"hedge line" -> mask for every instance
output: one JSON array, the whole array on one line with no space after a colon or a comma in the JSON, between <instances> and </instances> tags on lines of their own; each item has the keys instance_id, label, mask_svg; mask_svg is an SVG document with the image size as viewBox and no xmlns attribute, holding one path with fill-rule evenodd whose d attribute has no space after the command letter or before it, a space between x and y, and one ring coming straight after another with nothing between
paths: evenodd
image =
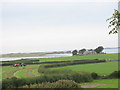
<instances>
[{"instance_id":1,"label":"hedge line","mask_svg":"<svg viewBox=\"0 0 120 90\"><path fill-rule=\"evenodd\" d=\"M34 84L29 87L28 85L21 87L24 88L81 88L81 86L77 83L71 80L60 80L52 83L48 82L46 82L39 84Z\"/></svg>"},{"instance_id":2,"label":"hedge line","mask_svg":"<svg viewBox=\"0 0 120 90\"><path fill-rule=\"evenodd\" d=\"M79 64L94 63L104 62L107 60L100 60L96 59L92 60L79 60L65 61L58 61L44 62L39 62L39 60L25 60L27 59L20 61L12 61L8 62L10 61L4 62L2 63L4 64L0 64L0 66L9 66L14 64L21 63L21 62L27 64L57 64L62 63L62 64L66 63L67 64L68 62L69 65L73 65L78 63ZM82 62L84 63L81 63Z\"/></svg>"},{"instance_id":3,"label":"hedge line","mask_svg":"<svg viewBox=\"0 0 120 90\"><path fill-rule=\"evenodd\" d=\"M43 66L46 68L55 67L59 67L72 65L83 64L93 63L97 63L106 62L106 60L76 60L74 61L61 63L56 63Z\"/></svg>"}]
</instances>

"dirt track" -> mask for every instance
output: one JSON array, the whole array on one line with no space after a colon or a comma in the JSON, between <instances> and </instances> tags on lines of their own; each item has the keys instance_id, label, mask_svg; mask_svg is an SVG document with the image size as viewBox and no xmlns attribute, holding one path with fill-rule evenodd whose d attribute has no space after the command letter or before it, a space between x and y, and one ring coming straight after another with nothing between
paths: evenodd
<instances>
[{"instance_id":1,"label":"dirt track","mask_svg":"<svg viewBox=\"0 0 120 90\"><path fill-rule=\"evenodd\" d=\"M99 86L108 85L106 84L92 84L88 85L83 85L80 87L84 88L87 88Z\"/></svg>"}]
</instances>

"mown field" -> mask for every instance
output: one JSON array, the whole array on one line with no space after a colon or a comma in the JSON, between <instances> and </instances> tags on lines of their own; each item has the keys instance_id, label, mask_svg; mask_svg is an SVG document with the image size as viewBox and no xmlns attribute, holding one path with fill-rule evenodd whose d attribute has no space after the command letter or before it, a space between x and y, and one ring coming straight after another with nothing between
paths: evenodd
<instances>
[{"instance_id":1,"label":"mown field","mask_svg":"<svg viewBox=\"0 0 120 90\"><path fill-rule=\"evenodd\" d=\"M46 62L51 61L49 62L55 61L59 61L76 60L86 60L90 59L88 60L96 59L103 60L107 60L109 61L108 62L97 63L85 64L73 65L58 67L48 68L51 69L64 69L76 71L81 72L91 72L89 73L93 72L98 73L100 75L108 75L114 71L117 71L118 69L118 61L110 61L108 60L119 60L118 58L118 54L98 54L100 55L95 55L79 56L63 57L47 58L39 58L40 62ZM38 73L38 67L42 64L35 64L33 65L28 65L24 67L19 67L7 66L0 66L1 67L2 67L2 79L9 78L14 76L18 78L24 78L40 76L43 74ZM106 79L104 80L94 80L93 82L89 83L82 83L82 85L86 85L100 83L107 84L109 85L98 86L94 88L110 88L108 87L113 88L115 87L116 88L118 87L117 82L118 79L108 79L106 81ZM31 60L39 60L37 59L28 59ZM112 81L112 80L113 80L113 84Z\"/></svg>"}]
</instances>

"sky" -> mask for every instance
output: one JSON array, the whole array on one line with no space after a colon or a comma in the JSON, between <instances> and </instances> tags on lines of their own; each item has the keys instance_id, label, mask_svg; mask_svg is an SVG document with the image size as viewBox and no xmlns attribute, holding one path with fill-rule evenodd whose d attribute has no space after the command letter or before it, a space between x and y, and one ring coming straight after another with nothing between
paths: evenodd
<instances>
[{"instance_id":1,"label":"sky","mask_svg":"<svg viewBox=\"0 0 120 90\"><path fill-rule=\"evenodd\" d=\"M108 33L110 29L108 27L108 22L105 20L112 16L113 10L118 8L117 2L116 2L112 0L106 0L106 2L101 0L91 0L91 2L87 0L83 1L81 0L81 2L77 0L64 0L57 2L54 0L49 0L51 1L45 0L40 0L37 4L37 0L24 0L27 2L22 2L23 0L19 1L21 2L16 2L15 0L11 0L11 2L7 0L4 0L0 5L0 26L1 24L0 31L1 29L0 36L1 36L0 41L1 45L0 52L4 53L23 52L40 52L47 51L68 50L72 50L77 49L79 50L83 48L95 48L99 46L108 47L117 47L118 45L118 36L117 34L113 35L109 35Z\"/></svg>"}]
</instances>

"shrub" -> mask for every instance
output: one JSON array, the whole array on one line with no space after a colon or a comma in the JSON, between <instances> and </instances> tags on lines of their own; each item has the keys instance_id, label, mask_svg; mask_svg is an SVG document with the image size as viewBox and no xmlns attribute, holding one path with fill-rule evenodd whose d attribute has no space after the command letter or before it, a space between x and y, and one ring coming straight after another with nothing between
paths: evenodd
<instances>
[{"instance_id":1,"label":"shrub","mask_svg":"<svg viewBox=\"0 0 120 90\"><path fill-rule=\"evenodd\" d=\"M26 80L24 79L19 79L15 77L11 77L13 78L8 78L2 81L2 87L3 89L10 88L19 88L17 87L22 86L26 84Z\"/></svg>"},{"instance_id":2,"label":"shrub","mask_svg":"<svg viewBox=\"0 0 120 90\"><path fill-rule=\"evenodd\" d=\"M35 84L31 85L30 89L31 88L81 88L80 85L75 82L71 80L60 80L53 83L47 82L45 82L41 84ZM23 88L30 88L27 86L23 86Z\"/></svg>"},{"instance_id":3,"label":"shrub","mask_svg":"<svg viewBox=\"0 0 120 90\"><path fill-rule=\"evenodd\" d=\"M68 62L66 62L54 63L46 65L43 66L46 68L55 67L59 67L73 65L82 64L93 63L97 63L106 62L106 60L98 60L94 59L96 60L76 60Z\"/></svg>"},{"instance_id":4,"label":"shrub","mask_svg":"<svg viewBox=\"0 0 120 90\"><path fill-rule=\"evenodd\" d=\"M109 77L110 78L120 78L120 69L119 71L115 71L110 74Z\"/></svg>"},{"instance_id":5,"label":"shrub","mask_svg":"<svg viewBox=\"0 0 120 90\"><path fill-rule=\"evenodd\" d=\"M91 74L84 72L80 72L69 70L64 70L66 69L62 70L64 69L60 70L52 70L47 68L39 67L38 71L40 72L38 73L43 73L44 75L41 80L42 80L43 83L44 81L53 82L59 80L64 80L62 79L67 80L72 80L76 82L88 82L92 81L92 79Z\"/></svg>"},{"instance_id":6,"label":"shrub","mask_svg":"<svg viewBox=\"0 0 120 90\"><path fill-rule=\"evenodd\" d=\"M99 77L97 73L93 72L92 74L91 72L91 75L93 79L97 79Z\"/></svg>"}]
</instances>

